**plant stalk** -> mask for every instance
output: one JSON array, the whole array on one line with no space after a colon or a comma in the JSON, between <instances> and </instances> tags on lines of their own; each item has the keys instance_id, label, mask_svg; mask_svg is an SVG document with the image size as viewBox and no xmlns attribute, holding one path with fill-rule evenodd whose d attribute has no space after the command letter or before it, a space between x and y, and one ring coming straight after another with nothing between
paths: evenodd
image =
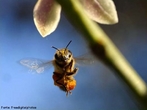
<instances>
[{"instance_id":1,"label":"plant stalk","mask_svg":"<svg viewBox=\"0 0 147 110\"><path fill-rule=\"evenodd\" d=\"M94 22L88 18L86 14L85 15L84 10L79 1L80 0L56 0L62 7L62 9L68 19L79 32L81 33L88 43L90 48L95 56L97 57L110 68L114 70L116 74L116 75L120 77L122 81L126 83L132 92L136 97L141 106L142 104L144 108L147 108L147 89L146 84L132 67L127 61L117 48L109 38L99 26L99 25Z\"/></svg>"}]
</instances>

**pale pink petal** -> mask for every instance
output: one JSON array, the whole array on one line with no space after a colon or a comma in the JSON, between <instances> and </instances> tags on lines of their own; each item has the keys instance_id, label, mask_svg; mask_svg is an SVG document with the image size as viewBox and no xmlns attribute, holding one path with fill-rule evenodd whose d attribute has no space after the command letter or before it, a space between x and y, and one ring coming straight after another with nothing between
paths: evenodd
<instances>
[{"instance_id":1,"label":"pale pink petal","mask_svg":"<svg viewBox=\"0 0 147 110\"><path fill-rule=\"evenodd\" d=\"M85 10L85 11L90 18L95 21L99 23L106 24L114 24L118 22L118 18L115 6L112 0L80 0L80 1L82 4Z\"/></svg>"},{"instance_id":2,"label":"pale pink petal","mask_svg":"<svg viewBox=\"0 0 147 110\"><path fill-rule=\"evenodd\" d=\"M61 7L55 0L38 0L38 1L35 6L34 11L34 22L40 34L44 37L45 37L53 32L56 28L60 19Z\"/></svg>"}]
</instances>

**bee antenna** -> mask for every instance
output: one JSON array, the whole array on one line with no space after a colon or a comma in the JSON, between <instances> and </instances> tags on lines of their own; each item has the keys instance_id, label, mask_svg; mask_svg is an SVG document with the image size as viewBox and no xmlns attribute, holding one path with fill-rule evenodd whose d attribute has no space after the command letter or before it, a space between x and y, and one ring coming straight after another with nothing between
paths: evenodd
<instances>
[{"instance_id":1,"label":"bee antenna","mask_svg":"<svg viewBox=\"0 0 147 110\"><path fill-rule=\"evenodd\" d=\"M65 49L67 49L67 48L72 41L72 39L67 45Z\"/></svg>"},{"instance_id":2,"label":"bee antenna","mask_svg":"<svg viewBox=\"0 0 147 110\"><path fill-rule=\"evenodd\" d=\"M53 46L51 47L59 51L59 52L61 51L57 48Z\"/></svg>"},{"instance_id":3,"label":"bee antenna","mask_svg":"<svg viewBox=\"0 0 147 110\"><path fill-rule=\"evenodd\" d=\"M60 50L57 48L53 46L51 47L59 51L60 55L61 54Z\"/></svg>"},{"instance_id":4,"label":"bee antenna","mask_svg":"<svg viewBox=\"0 0 147 110\"><path fill-rule=\"evenodd\" d=\"M69 45L72 41L72 39L67 45L64 52L64 54L66 50Z\"/></svg>"}]
</instances>

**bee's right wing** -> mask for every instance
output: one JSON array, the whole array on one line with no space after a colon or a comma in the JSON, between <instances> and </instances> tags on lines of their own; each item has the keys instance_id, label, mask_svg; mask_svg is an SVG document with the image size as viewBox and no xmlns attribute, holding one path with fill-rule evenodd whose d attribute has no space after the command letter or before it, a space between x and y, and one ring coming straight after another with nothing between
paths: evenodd
<instances>
[{"instance_id":1,"label":"bee's right wing","mask_svg":"<svg viewBox=\"0 0 147 110\"><path fill-rule=\"evenodd\" d=\"M92 65L96 63L96 59L91 53L87 53L85 54L84 54L74 58L76 63L76 65L81 66L87 66Z\"/></svg>"},{"instance_id":2,"label":"bee's right wing","mask_svg":"<svg viewBox=\"0 0 147 110\"><path fill-rule=\"evenodd\" d=\"M24 59L20 60L20 64L27 67L32 71L34 70L35 72L40 73L44 72L45 68L47 68L51 66L52 66L52 61L47 61L39 59L33 58L26 58L28 59Z\"/></svg>"}]
</instances>

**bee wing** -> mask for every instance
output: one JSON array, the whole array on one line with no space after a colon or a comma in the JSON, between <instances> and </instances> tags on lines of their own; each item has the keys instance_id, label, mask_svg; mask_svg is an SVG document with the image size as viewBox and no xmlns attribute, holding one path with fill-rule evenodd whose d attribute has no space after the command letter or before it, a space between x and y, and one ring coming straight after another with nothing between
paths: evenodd
<instances>
[{"instance_id":1,"label":"bee wing","mask_svg":"<svg viewBox=\"0 0 147 110\"><path fill-rule=\"evenodd\" d=\"M92 54L88 53L84 54L74 58L76 63L76 65L81 66L91 65L95 64L96 60L96 59Z\"/></svg>"},{"instance_id":2,"label":"bee wing","mask_svg":"<svg viewBox=\"0 0 147 110\"><path fill-rule=\"evenodd\" d=\"M52 61L47 61L39 59L33 58L26 58L28 59L24 59L20 60L20 64L27 67L32 71L34 71L38 73L40 73L44 72L45 68L48 68L52 66Z\"/></svg>"}]
</instances>

